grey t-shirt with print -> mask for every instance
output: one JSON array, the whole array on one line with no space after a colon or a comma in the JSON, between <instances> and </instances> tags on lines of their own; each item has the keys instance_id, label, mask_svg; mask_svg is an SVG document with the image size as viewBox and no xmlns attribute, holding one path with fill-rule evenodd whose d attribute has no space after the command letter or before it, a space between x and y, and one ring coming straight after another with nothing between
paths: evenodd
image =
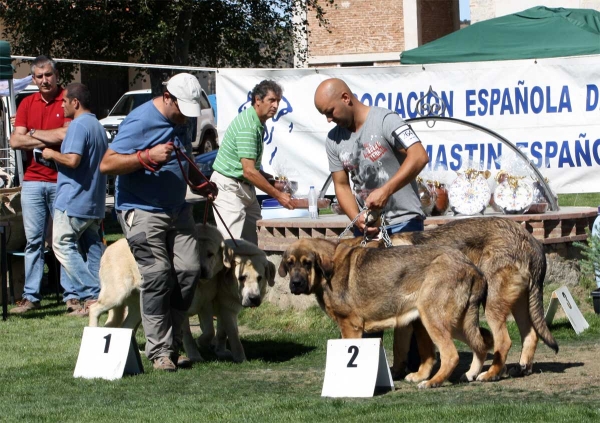
<instances>
[{"instance_id":1,"label":"grey t-shirt with print","mask_svg":"<svg viewBox=\"0 0 600 423\"><path fill-rule=\"evenodd\" d=\"M406 124L398 114L387 109L378 107L371 107L366 120L360 129L354 134L347 129L337 126L328 133L326 144L330 172L335 172L343 170L349 172L357 202L362 208L367 197L373 190L382 186L397 172L404 161L405 156L397 150L403 146L398 145L392 133ZM387 224L392 225L400 223L418 216L424 217L420 207L420 201L416 182L412 181L390 197L384 209Z\"/></svg>"}]
</instances>

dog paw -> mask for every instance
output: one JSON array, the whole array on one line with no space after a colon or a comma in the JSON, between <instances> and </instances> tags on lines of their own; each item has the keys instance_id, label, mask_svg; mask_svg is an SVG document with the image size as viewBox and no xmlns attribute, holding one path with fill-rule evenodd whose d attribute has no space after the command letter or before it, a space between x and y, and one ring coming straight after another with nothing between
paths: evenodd
<instances>
[{"instance_id":1,"label":"dog paw","mask_svg":"<svg viewBox=\"0 0 600 423\"><path fill-rule=\"evenodd\" d=\"M496 381L500 379L500 375L493 375L488 373L490 372L484 372L477 376L476 380L482 382L489 382Z\"/></svg>"},{"instance_id":2,"label":"dog paw","mask_svg":"<svg viewBox=\"0 0 600 423\"><path fill-rule=\"evenodd\" d=\"M417 383L415 382L420 382L426 379L426 377L422 375L421 376L418 372L414 372L407 375L406 376L404 380L408 382Z\"/></svg>"},{"instance_id":3,"label":"dog paw","mask_svg":"<svg viewBox=\"0 0 600 423\"><path fill-rule=\"evenodd\" d=\"M188 357L191 362L196 363L200 363L205 362L205 359L200 355L198 355L190 354L189 357Z\"/></svg>"},{"instance_id":4,"label":"dog paw","mask_svg":"<svg viewBox=\"0 0 600 423\"><path fill-rule=\"evenodd\" d=\"M234 361L234 359L233 355L230 350L215 350L215 353L217 357L217 359L222 360Z\"/></svg>"},{"instance_id":5,"label":"dog paw","mask_svg":"<svg viewBox=\"0 0 600 423\"><path fill-rule=\"evenodd\" d=\"M461 376L459 382L464 383L469 383L475 381L477 377L477 374L470 374L467 372Z\"/></svg>"},{"instance_id":6,"label":"dog paw","mask_svg":"<svg viewBox=\"0 0 600 423\"><path fill-rule=\"evenodd\" d=\"M392 366L391 368L390 366L390 372L394 381L397 381L402 380L407 376L408 372L403 366L401 369L396 368Z\"/></svg>"},{"instance_id":7,"label":"dog paw","mask_svg":"<svg viewBox=\"0 0 600 423\"><path fill-rule=\"evenodd\" d=\"M430 380L427 381L422 381L422 382L418 384L418 388L421 389L437 388L438 387L442 385L438 383L434 383Z\"/></svg>"},{"instance_id":8,"label":"dog paw","mask_svg":"<svg viewBox=\"0 0 600 423\"><path fill-rule=\"evenodd\" d=\"M530 375L532 372L532 365L530 364L521 364L519 365L511 366L510 370L508 371L508 375L511 377L521 377Z\"/></svg>"}]
</instances>

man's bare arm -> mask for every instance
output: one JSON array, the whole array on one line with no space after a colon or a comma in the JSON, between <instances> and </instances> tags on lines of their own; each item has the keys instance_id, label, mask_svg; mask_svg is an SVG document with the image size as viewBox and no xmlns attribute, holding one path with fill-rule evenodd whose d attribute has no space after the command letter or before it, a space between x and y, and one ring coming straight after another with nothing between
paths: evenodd
<instances>
[{"instance_id":1,"label":"man's bare arm","mask_svg":"<svg viewBox=\"0 0 600 423\"><path fill-rule=\"evenodd\" d=\"M32 136L32 137L48 146L53 146L60 145L65 138L68 127L68 122L62 127L53 129L45 130L36 130Z\"/></svg>"},{"instance_id":2,"label":"man's bare arm","mask_svg":"<svg viewBox=\"0 0 600 423\"><path fill-rule=\"evenodd\" d=\"M360 211L350 185L348 173L342 170L343 171L332 172L332 178L334 185L336 197L341 208L351 221L354 220ZM360 230L364 232L365 230L365 214L363 213L355 223L355 226ZM368 235L372 236L376 235L380 230L376 227L367 227L366 230Z\"/></svg>"},{"instance_id":3,"label":"man's bare arm","mask_svg":"<svg viewBox=\"0 0 600 423\"><path fill-rule=\"evenodd\" d=\"M290 194L282 192L274 188L258 169L256 170L254 160L242 158L241 162L243 169L243 176L253 185L278 201L283 207L290 209L294 209L291 200Z\"/></svg>"},{"instance_id":4,"label":"man's bare arm","mask_svg":"<svg viewBox=\"0 0 600 423\"><path fill-rule=\"evenodd\" d=\"M144 167L140 162L136 153L130 154L120 154L108 148L100 164L100 172L104 174L113 175L121 175L131 173ZM150 149L148 153L151 160L156 163L163 164L170 160L173 149L173 144L168 143L166 144L159 144ZM152 166L144 151L140 156L147 165Z\"/></svg>"},{"instance_id":5,"label":"man's bare arm","mask_svg":"<svg viewBox=\"0 0 600 423\"><path fill-rule=\"evenodd\" d=\"M30 136L28 131L26 127L16 127L13 132L10 139L10 147L16 150L32 150L36 148L45 148L46 144Z\"/></svg>"},{"instance_id":6,"label":"man's bare arm","mask_svg":"<svg viewBox=\"0 0 600 423\"><path fill-rule=\"evenodd\" d=\"M46 159L55 161L57 163L66 167L74 169L78 167L81 161L81 155L73 153L63 154L57 151L53 150L49 148L45 148L42 152L43 157Z\"/></svg>"}]
</instances>

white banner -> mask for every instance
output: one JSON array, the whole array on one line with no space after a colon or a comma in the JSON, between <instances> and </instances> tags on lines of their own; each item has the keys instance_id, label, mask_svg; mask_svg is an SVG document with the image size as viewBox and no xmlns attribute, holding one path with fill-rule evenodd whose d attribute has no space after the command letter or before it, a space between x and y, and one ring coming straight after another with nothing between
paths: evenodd
<instances>
[{"instance_id":1,"label":"white banner","mask_svg":"<svg viewBox=\"0 0 600 423\"><path fill-rule=\"evenodd\" d=\"M327 133L333 126L314 108L314 92L320 82L333 76L345 80L358 98L367 105L384 107L394 110L406 119L416 117L416 102L425 95L431 87L448 106L444 115L477 124L497 133L520 147L530 158L557 193L600 192L600 59L597 55L573 58L385 67L313 69L220 69L217 75L217 91L220 139L233 117L250 104L248 95L254 86L263 79L272 79L282 85L284 91L278 114L267 122L263 167L267 171L283 167L292 179L299 179L299 194L307 193L309 184L320 188L329 174L324 142ZM412 125L431 157L427 171L447 170L449 175L471 160L494 173L500 168L499 158L509 150L506 146L491 136L464 126L439 122L431 129L423 122Z\"/></svg>"}]
</instances>

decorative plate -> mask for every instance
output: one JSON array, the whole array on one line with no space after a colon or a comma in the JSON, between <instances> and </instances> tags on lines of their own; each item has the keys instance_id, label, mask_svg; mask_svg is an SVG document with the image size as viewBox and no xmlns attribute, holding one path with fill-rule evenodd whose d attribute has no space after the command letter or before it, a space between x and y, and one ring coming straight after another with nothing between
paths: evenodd
<instances>
[{"instance_id":1,"label":"decorative plate","mask_svg":"<svg viewBox=\"0 0 600 423\"><path fill-rule=\"evenodd\" d=\"M483 213L489 202L491 193L488 183L481 174L470 178L463 174L459 174L459 176L453 181L448 190L449 201L452 209L455 213L466 215L473 215Z\"/></svg>"},{"instance_id":2,"label":"decorative plate","mask_svg":"<svg viewBox=\"0 0 600 423\"><path fill-rule=\"evenodd\" d=\"M418 193L420 200L421 205L421 209L427 216L431 216L434 207L437 199L436 191L432 189L423 181L418 181Z\"/></svg>"},{"instance_id":3,"label":"decorative plate","mask_svg":"<svg viewBox=\"0 0 600 423\"><path fill-rule=\"evenodd\" d=\"M494 201L502 210L506 214L517 214L526 212L533 201L533 189L530 183L521 179L516 181L512 181L508 180L503 182L496 187L494 194Z\"/></svg>"}]
</instances>

